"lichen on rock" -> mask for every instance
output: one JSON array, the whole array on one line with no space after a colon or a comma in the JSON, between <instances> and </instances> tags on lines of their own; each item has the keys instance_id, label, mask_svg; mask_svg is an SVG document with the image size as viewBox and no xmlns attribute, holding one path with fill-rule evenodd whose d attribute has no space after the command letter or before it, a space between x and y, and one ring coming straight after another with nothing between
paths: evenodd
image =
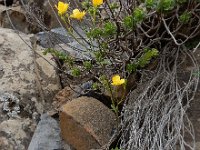
<instances>
[{"instance_id":1,"label":"lichen on rock","mask_svg":"<svg viewBox=\"0 0 200 150\"><path fill-rule=\"evenodd\" d=\"M0 96L0 102L4 103L3 104L3 108L2 106L3 111L5 111L9 117L13 118L17 118L19 117L18 115L20 112L20 108L19 103L20 101L14 94L10 93L5 93L1 95Z\"/></svg>"}]
</instances>

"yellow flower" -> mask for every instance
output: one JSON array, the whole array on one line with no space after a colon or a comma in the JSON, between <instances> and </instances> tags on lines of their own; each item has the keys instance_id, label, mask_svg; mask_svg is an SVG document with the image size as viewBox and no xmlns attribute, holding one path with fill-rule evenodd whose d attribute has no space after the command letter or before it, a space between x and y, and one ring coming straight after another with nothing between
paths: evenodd
<instances>
[{"instance_id":1,"label":"yellow flower","mask_svg":"<svg viewBox=\"0 0 200 150\"><path fill-rule=\"evenodd\" d=\"M55 7L58 9L58 14L62 15L68 10L69 4L68 3L64 3L59 1L58 4L59 5Z\"/></svg>"},{"instance_id":2,"label":"yellow flower","mask_svg":"<svg viewBox=\"0 0 200 150\"><path fill-rule=\"evenodd\" d=\"M92 0L92 3L94 7L96 7L103 4L103 0Z\"/></svg>"},{"instance_id":3,"label":"yellow flower","mask_svg":"<svg viewBox=\"0 0 200 150\"><path fill-rule=\"evenodd\" d=\"M82 20L86 13L87 12L83 11L82 12L78 9L74 9L73 12L74 13L70 15L70 17L78 20Z\"/></svg>"},{"instance_id":4,"label":"yellow flower","mask_svg":"<svg viewBox=\"0 0 200 150\"><path fill-rule=\"evenodd\" d=\"M115 86L117 86L121 85L125 83L125 79L120 79L120 76L118 75L114 75L112 78L112 83L111 84Z\"/></svg>"}]
</instances>

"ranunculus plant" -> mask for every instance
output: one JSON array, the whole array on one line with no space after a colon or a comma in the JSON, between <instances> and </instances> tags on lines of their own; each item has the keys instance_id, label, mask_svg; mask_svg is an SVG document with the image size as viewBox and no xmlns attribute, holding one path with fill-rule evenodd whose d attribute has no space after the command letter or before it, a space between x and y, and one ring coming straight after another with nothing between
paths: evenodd
<instances>
[{"instance_id":1,"label":"ranunculus plant","mask_svg":"<svg viewBox=\"0 0 200 150\"><path fill-rule=\"evenodd\" d=\"M199 77L193 75L193 72L199 73L198 56L200 31L200 0L62 0L62 2L58 0L52 8L56 11L53 13L59 24L67 30L67 36L52 37L57 41L67 42L56 46L59 50L51 48L44 51L44 53L51 53L58 64L58 68L63 86L72 84L81 85L76 92L85 91L89 95L101 98L103 93L103 100L110 99L109 103L111 109L115 112L117 119L121 121L119 125L120 137L120 148L128 150L137 149L174 149L178 147L185 149L195 149L195 141L188 141L188 136L195 140L195 133L190 120L187 115L187 111L198 90L198 85ZM30 11L27 18L35 25L50 33L49 27L45 27L46 13L41 11L35 7L25 5L25 10ZM69 38L66 41L63 37ZM94 93L89 91L91 90L99 94ZM53 36L56 34L47 34Z\"/></svg>"},{"instance_id":2,"label":"ranunculus plant","mask_svg":"<svg viewBox=\"0 0 200 150\"><path fill-rule=\"evenodd\" d=\"M190 102L193 98L194 94L197 89L198 80L191 75L186 83L180 75L184 69L182 69L184 62L190 58L189 64L192 63L194 68L199 68L191 51L195 52L200 45L199 39L200 33L200 0L84 0L81 2L69 0L70 4L61 1L56 4L57 12L70 36L76 41L79 46L72 48L82 56L78 58L72 55L58 51L54 49L47 49L44 53L50 53L61 61L63 65L61 68L68 76L71 81L78 81L75 83L83 83L87 81L93 81L92 90L102 93L110 98L112 102L111 107L119 120L119 115L121 115L123 129L121 139L122 148L129 150L136 149L160 149L158 148L170 149L177 146L178 142L183 147L189 147L184 139L185 131L193 136L193 129L185 126L184 120L190 126L190 121L182 119ZM137 82L140 82L137 90L131 92ZM121 105L126 102L123 106L123 113L119 114ZM150 84L142 86L147 80Z\"/></svg>"},{"instance_id":3,"label":"ranunculus plant","mask_svg":"<svg viewBox=\"0 0 200 150\"><path fill-rule=\"evenodd\" d=\"M104 93L108 93L112 101L112 108L118 115L118 107L123 101L126 95L130 89L126 88L129 76L129 75L134 73L139 69L146 67L150 63L152 59L158 55L158 50L151 46L141 44L139 40L135 36L136 29L145 19L148 14L146 7L142 6L133 7L133 8L129 10L125 6L127 2L125 1L115 1L111 2L106 0L86 0L81 3L78 3L76 8L69 3L59 1L56 6L58 12L57 12L61 19L66 25L66 29L71 36L75 39L82 48L80 51L89 59L77 60L71 56L63 53L59 53L58 51L51 49L45 51L51 53L60 59L67 65L69 69L68 73L75 78L81 83L86 81L81 79L87 76L89 80L93 80L93 90ZM81 35L76 29L75 24L85 33ZM123 93L120 97L112 94ZM149 7L154 3L147 2ZM77 63L77 61L81 61L81 63Z\"/></svg>"}]
</instances>

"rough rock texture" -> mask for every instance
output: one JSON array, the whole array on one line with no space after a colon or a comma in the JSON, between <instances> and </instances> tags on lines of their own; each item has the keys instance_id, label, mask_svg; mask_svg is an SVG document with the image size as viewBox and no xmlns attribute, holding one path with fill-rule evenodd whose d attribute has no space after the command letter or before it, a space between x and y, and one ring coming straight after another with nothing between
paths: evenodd
<instances>
[{"instance_id":1,"label":"rough rock texture","mask_svg":"<svg viewBox=\"0 0 200 150\"><path fill-rule=\"evenodd\" d=\"M28 148L28 150L40 150L61 149L62 147L62 141L60 135L60 131L59 124L57 121L46 114L42 114L44 115L41 115L41 119L39 123L38 124L33 136L30 144Z\"/></svg>"},{"instance_id":2,"label":"rough rock texture","mask_svg":"<svg viewBox=\"0 0 200 150\"><path fill-rule=\"evenodd\" d=\"M7 28L15 29L21 31L25 33L30 33L30 23L27 22L26 18L25 13L21 8L20 6L8 8L8 7L1 5L0 6L0 27ZM12 24L10 22L11 20ZM9 18L8 16L9 14Z\"/></svg>"},{"instance_id":3,"label":"rough rock texture","mask_svg":"<svg viewBox=\"0 0 200 150\"><path fill-rule=\"evenodd\" d=\"M40 122L38 124L33 136L30 144L29 145L28 150L65 150L73 150L73 148L64 141L61 138L60 133L60 129L59 122L58 120L53 118L46 114L42 114L40 118L41 118Z\"/></svg>"},{"instance_id":4,"label":"rough rock texture","mask_svg":"<svg viewBox=\"0 0 200 150\"><path fill-rule=\"evenodd\" d=\"M59 80L54 67L47 62L41 57L42 55L42 51L40 47L37 47L36 52L41 54L41 56L35 54L33 50L28 46L31 45L30 40L28 36L24 34L20 34L24 41L22 41L17 33L13 30L0 28L0 100L0 129L2 130L4 125L8 126L13 125L13 129L8 134L6 129L0 132L1 145L2 147L13 146L19 146L15 149L21 149L19 150L27 149L30 139L31 135L34 130L31 126L36 126L38 119L39 115L51 108L52 99L55 94L60 89L60 85ZM15 113L16 117L11 119L8 112L13 112L8 109L9 107L12 111L21 108ZM50 56L45 56L46 60L48 60L51 64L55 65ZM26 134L18 134L15 130L15 125L18 129L17 132L25 132L26 129ZM19 99L14 101L11 99ZM19 138L15 138L15 136L19 136ZM26 41L28 45L26 45L25 43ZM28 124L26 123L31 122Z\"/></svg>"},{"instance_id":5,"label":"rough rock texture","mask_svg":"<svg viewBox=\"0 0 200 150\"><path fill-rule=\"evenodd\" d=\"M63 138L68 142L75 148L78 150L88 150L94 148L99 148L108 142L114 130L114 128L116 124L116 118L114 113L99 101L93 98L87 97L80 97L78 98L73 100L67 103L61 108L60 119L61 133Z\"/></svg>"},{"instance_id":6,"label":"rough rock texture","mask_svg":"<svg viewBox=\"0 0 200 150\"><path fill-rule=\"evenodd\" d=\"M42 55L42 50L38 46L36 52L41 56L36 55L30 48L30 47L25 44L26 41L30 46L31 44L29 38L30 37L23 34L20 34L25 42L21 40L17 33L12 30L6 29L0 29L0 45L1 49L0 54L0 70L1 74L0 83L1 87L0 92L12 92L16 93L20 95L21 101L25 100L26 104L28 100L33 103L37 104L38 98L39 96L41 102L45 102L45 104L51 101L51 100L54 95L60 88L59 80L54 67L55 63L51 60L51 56L49 55L46 56ZM46 57L45 61L42 57Z\"/></svg>"},{"instance_id":7,"label":"rough rock texture","mask_svg":"<svg viewBox=\"0 0 200 150\"><path fill-rule=\"evenodd\" d=\"M89 81L82 84L76 85L74 85L66 86L66 87L58 92L53 99L53 104L52 104L54 109L58 111L60 110L60 107L69 101L73 100L74 99L84 95L84 96L88 96L96 98L95 95L90 95L90 92L88 92L89 88L90 90L93 83L92 81ZM98 97L97 99L99 99ZM88 94L85 94L86 93Z\"/></svg>"},{"instance_id":8,"label":"rough rock texture","mask_svg":"<svg viewBox=\"0 0 200 150\"><path fill-rule=\"evenodd\" d=\"M78 97L80 95L74 90L75 88L75 86L71 86L71 87L68 86L58 92L53 99L53 103L52 104L54 108L54 111L50 112L53 113L53 114L58 112L61 106L68 102L68 101L72 101L71 100Z\"/></svg>"},{"instance_id":9,"label":"rough rock texture","mask_svg":"<svg viewBox=\"0 0 200 150\"><path fill-rule=\"evenodd\" d=\"M11 119L3 121L0 124L0 149L3 150L23 150L27 149L31 136L31 134L34 130L35 129L35 125L29 118L25 119L26 118L22 118L18 119Z\"/></svg>"},{"instance_id":10,"label":"rough rock texture","mask_svg":"<svg viewBox=\"0 0 200 150\"><path fill-rule=\"evenodd\" d=\"M56 19L56 15L54 14L55 8L53 2L51 2L51 4L46 0L24 0L22 1L18 0L14 0L12 4L8 7L4 5L4 2L0 1L0 27L15 29L25 33L37 33L40 31L53 28L55 27L59 27L60 25Z\"/></svg>"},{"instance_id":11,"label":"rough rock texture","mask_svg":"<svg viewBox=\"0 0 200 150\"><path fill-rule=\"evenodd\" d=\"M0 0L0 4L8 6L11 6L15 0Z\"/></svg>"},{"instance_id":12,"label":"rough rock texture","mask_svg":"<svg viewBox=\"0 0 200 150\"><path fill-rule=\"evenodd\" d=\"M68 34L66 30L67 29L61 28L55 28L50 31L46 32L40 32L37 34L36 35L38 39L38 44L45 48L51 48L60 43L69 43L73 41Z\"/></svg>"}]
</instances>

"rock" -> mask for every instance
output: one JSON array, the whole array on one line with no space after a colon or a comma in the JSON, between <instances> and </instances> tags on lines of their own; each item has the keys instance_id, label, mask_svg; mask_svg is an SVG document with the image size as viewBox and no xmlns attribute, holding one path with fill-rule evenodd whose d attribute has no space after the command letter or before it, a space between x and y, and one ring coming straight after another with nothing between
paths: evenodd
<instances>
[{"instance_id":1,"label":"rock","mask_svg":"<svg viewBox=\"0 0 200 150\"><path fill-rule=\"evenodd\" d=\"M27 149L29 142L30 139L33 131L34 131L35 127L32 123L32 121L28 118L26 119L11 119L3 121L0 124L0 149L3 150L11 150L18 149L23 150Z\"/></svg>"},{"instance_id":2,"label":"rock","mask_svg":"<svg viewBox=\"0 0 200 150\"><path fill-rule=\"evenodd\" d=\"M26 0L24 4L22 4L22 8L26 11L26 15L30 23L31 23L36 26L41 30L39 31L46 30L50 30L48 29L52 28L52 18L54 15L55 14L50 14L50 12L53 13L54 8L51 2L51 6L50 3L46 0ZM54 19L56 20L55 16Z\"/></svg>"},{"instance_id":3,"label":"rock","mask_svg":"<svg viewBox=\"0 0 200 150\"><path fill-rule=\"evenodd\" d=\"M52 104L56 113L59 111L60 107L69 101L71 101L73 99L78 97L79 95L79 93L76 93L75 88L75 86L71 86L71 87L68 86L58 92L53 99L53 104Z\"/></svg>"},{"instance_id":4,"label":"rock","mask_svg":"<svg viewBox=\"0 0 200 150\"><path fill-rule=\"evenodd\" d=\"M53 1L45 0L24 0L22 6L23 7L25 7L26 12L31 20L32 23L36 23L39 28L40 26L40 29L44 29L42 31L46 30L50 31L49 30L53 28L57 28L61 26L66 26L66 25L60 18L57 13L57 9L56 9L55 5L57 5L57 2ZM27 8L29 9L26 9Z\"/></svg>"},{"instance_id":5,"label":"rock","mask_svg":"<svg viewBox=\"0 0 200 150\"><path fill-rule=\"evenodd\" d=\"M196 150L200 150L200 142L196 142Z\"/></svg>"},{"instance_id":6,"label":"rock","mask_svg":"<svg viewBox=\"0 0 200 150\"><path fill-rule=\"evenodd\" d=\"M54 96L60 89L60 84L58 76L55 69L55 63L51 59L50 55L45 56L45 61L43 58L42 51L41 47L37 46L36 51L40 56L35 54L33 50L29 47L31 44L30 40L30 36L21 33L19 34L15 31L8 29L0 28L0 86L0 129L4 129L3 125L4 126L13 126L13 131L16 127L18 132L12 131L12 134L7 133L5 129L0 134L0 142L6 143L10 144L8 148L0 148L1 149L18 149L22 150L27 149L33 130L31 127L36 125L40 114L47 111L51 109L52 100ZM26 134L20 134L20 135L19 140L16 140L15 136L17 136L19 131ZM26 133L21 127L21 126L26 128ZM27 122L31 122L31 125L26 125ZM19 38L23 38L24 42ZM6 138L10 141L5 141ZM52 65L48 64L51 63Z\"/></svg>"},{"instance_id":7,"label":"rock","mask_svg":"<svg viewBox=\"0 0 200 150\"><path fill-rule=\"evenodd\" d=\"M82 84L76 85L74 85L66 86L65 88L61 90L54 96L52 105L54 109L52 109L52 110L48 112L50 116L54 115L60 111L60 107L61 107L68 102L74 99L84 95L85 96L87 96L92 93L87 91L90 90L93 82L91 81L89 81ZM90 97L94 97L95 99L94 95L90 95Z\"/></svg>"},{"instance_id":8,"label":"rock","mask_svg":"<svg viewBox=\"0 0 200 150\"><path fill-rule=\"evenodd\" d=\"M25 12L21 7L22 6L13 7L9 7L9 8L5 6L1 5L0 6L0 27L13 29L26 33L32 33L40 31L30 23L28 21L26 17L26 13Z\"/></svg>"},{"instance_id":9,"label":"rock","mask_svg":"<svg viewBox=\"0 0 200 150\"><path fill-rule=\"evenodd\" d=\"M55 49L61 52L63 52L73 57L74 58L76 58L78 60L90 60L92 59L91 52L87 51L85 51L85 48L84 48L77 43L79 42L74 41L73 42L66 44L62 43L62 44L55 45L54 48Z\"/></svg>"},{"instance_id":10,"label":"rock","mask_svg":"<svg viewBox=\"0 0 200 150\"><path fill-rule=\"evenodd\" d=\"M28 150L40 150L61 149L62 147L62 141L60 136L60 132L59 123L54 119L45 114L43 114L42 116L41 114L41 119L39 123L38 124L31 141L30 146L29 144ZM70 150L69 148L68 150Z\"/></svg>"},{"instance_id":11,"label":"rock","mask_svg":"<svg viewBox=\"0 0 200 150\"><path fill-rule=\"evenodd\" d=\"M0 0L0 4L6 5L7 6L11 6L13 4L13 0Z\"/></svg>"},{"instance_id":12,"label":"rock","mask_svg":"<svg viewBox=\"0 0 200 150\"><path fill-rule=\"evenodd\" d=\"M0 97L0 102L3 102L3 111L5 111L9 117L17 118L19 113L20 113L19 100L17 97L11 94L7 93L6 93Z\"/></svg>"},{"instance_id":13,"label":"rock","mask_svg":"<svg viewBox=\"0 0 200 150\"><path fill-rule=\"evenodd\" d=\"M69 102L62 106L60 114L60 120L61 132L63 139L73 146L75 148L78 150L88 150L94 148L99 148L108 142L112 135L115 129L117 123L116 122L116 117L114 113L104 105L102 103L95 99L90 97L80 97L78 98L73 100Z\"/></svg>"},{"instance_id":14,"label":"rock","mask_svg":"<svg viewBox=\"0 0 200 150\"><path fill-rule=\"evenodd\" d=\"M55 5L48 3L48 1L41 0L39 1L34 1L32 2L31 0L23 1L16 0L13 2L7 0L7 5L12 6L10 5L14 4L13 7L9 7L2 5L0 5L0 23L0 27L13 29L26 33L37 33L43 30L48 30L54 27L59 27L60 25L56 19L56 17L54 13L54 7L50 7ZM3 4L5 3L0 1L0 4Z\"/></svg>"},{"instance_id":15,"label":"rock","mask_svg":"<svg viewBox=\"0 0 200 150\"><path fill-rule=\"evenodd\" d=\"M15 7L8 7L1 5L0 6L0 27L13 29L16 30L26 33L36 33L40 31L41 31L41 29L36 22L30 22L32 21L30 17L28 15L26 11L19 5ZM50 27L45 24L45 23L43 24L47 26L48 27Z\"/></svg>"},{"instance_id":16,"label":"rock","mask_svg":"<svg viewBox=\"0 0 200 150\"><path fill-rule=\"evenodd\" d=\"M15 93L19 95L20 99L19 106L25 108L30 111L34 107L38 109L38 113L44 111L42 104L44 101L46 106L51 103L54 96L60 88L59 78L54 67L55 63L51 60L51 56L49 55L46 56L42 55L42 51L40 47L37 47L36 52L41 55L37 57L27 44L31 45L29 37L24 34L20 34L23 38L24 42L20 39L18 35L12 30L0 28L0 48L1 46L0 57L1 74L0 83L1 87L0 89L0 93ZM40 106L38 108L34 105Z\"/></svg>"},{"instance_id":17,"label":"rock","mask_svg":"<svg viewBox=\"0 0 200 150\"><path fill-rule=\"evenodd\" d=\"M63 28L55 28L50 31L46 32L45 31L37 33L36 35L38 39L38 44L45 48L51 48L58 44L63 43L69 43L73 41L73 39L68 35L67 31Z\"/></svg>"}]
</instances>

